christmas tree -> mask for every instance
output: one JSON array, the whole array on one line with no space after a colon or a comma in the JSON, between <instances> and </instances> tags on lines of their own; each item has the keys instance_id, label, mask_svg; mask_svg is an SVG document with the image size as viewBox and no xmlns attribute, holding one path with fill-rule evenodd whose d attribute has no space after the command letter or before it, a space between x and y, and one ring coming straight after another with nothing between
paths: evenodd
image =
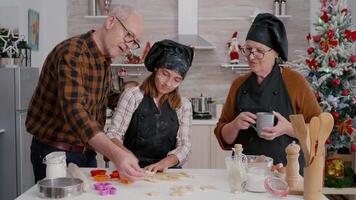
<instances>
[{"instance_id":1,"label":"christmas tree","mask_svg":"<svg viewBox=\"0 0 356 200\"><path fill-rule=\"evenodd\" d=\"M347 7L346 0L322 0L320 13L318 15L317 23L315 23L316 35L307 35L308 46L304 65L308 70L307 77L311 84L320 105L325 112L329 112L333 115L335 123L334 128L326 143L329 151L337 151L340 153L349 153L351 142L356 137L355 128L351 125L355 124L356 100L354 95L355 85L356 46L355 42L356 38L356 31L351 30L351 13Z\"/></svg>"}]
</instances>

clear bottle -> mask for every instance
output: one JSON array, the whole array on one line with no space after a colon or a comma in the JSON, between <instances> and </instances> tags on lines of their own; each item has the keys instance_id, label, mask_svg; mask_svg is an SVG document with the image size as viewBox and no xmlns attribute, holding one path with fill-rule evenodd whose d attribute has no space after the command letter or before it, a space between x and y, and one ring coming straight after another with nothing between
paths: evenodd
<instances>
[{"instance_id":1,"label":"clear bottle","mask_svg":"<svg viewBox=\"0 0 356 200\"><path fill-rule=\"evenodd\" d=\"M280 0L275 0L274 3L274 15L280 15Z\"/></svg>"},{"instance_id":2,"label":"clear bottle","mask_svg":"<svg viewBox=\"0 0 356 200\"><path fill-rule=\"evenodd\" d=\"M281 16L286 15L286 0L282 0L281 3L280 15L283 15Z\"/></svg>"},{"instance_id":3,"label":"clear bottle","mask_svg":"<svg viewBox=\"0 0 356 200\"><path fill-rule=\"evenodd\" d=\"M229 182L230 188L232 193L240 193L244 192L246 188L247 176L247 157L242 152L242 145L237 143L233 149L235 151L233 156L226 157L225 161L228 172Z\"/></svg>"}]
</instances>

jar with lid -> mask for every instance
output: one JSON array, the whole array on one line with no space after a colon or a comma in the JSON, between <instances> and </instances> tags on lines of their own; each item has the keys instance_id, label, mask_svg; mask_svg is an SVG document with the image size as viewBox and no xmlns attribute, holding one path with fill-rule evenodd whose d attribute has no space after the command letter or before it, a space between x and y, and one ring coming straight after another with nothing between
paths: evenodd
<instances>
[{"instance_id":1,"label":"jar with lid","mask_svg":"<svg viewBox=\"0 0 356 200\"><path fill-rule=\"evenodd\" d=\"M62 151L57 151L59 152L54 152L47 154L45 158L43 159L43 163L46 164L46 179L56 178L61 177L66 177L67 175L66 155L66 153Z\"/></svg>"}]
</instances>

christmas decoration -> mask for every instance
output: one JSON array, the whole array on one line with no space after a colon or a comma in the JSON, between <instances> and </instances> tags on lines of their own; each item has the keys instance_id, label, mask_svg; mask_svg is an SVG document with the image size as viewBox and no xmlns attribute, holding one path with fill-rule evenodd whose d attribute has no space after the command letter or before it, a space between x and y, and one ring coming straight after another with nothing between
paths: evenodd
<instances>
[{"instance_id":1,"label":"christmas decoration","mask_svg":"<svg viewBox=\"0 0 356 200\"><path fill-rule=\"evenodd\" d=\"M239 47L237 37L238 39L238 32L234 32L232 36L231 42L228 43L229 52L230 60L230 64L238 64L239 62L239 52L238 54Z\"/></svg>"},{"instance_id":2,"label":"christmas decoration","mask_svg":"<svg viewBox=\"0 0 356 200\"><path fill-rule=\"evenodd\" d=\"M316 32L315 35L307 34L306 38L308 46L302 56L301 54L299 59L292 62L291 65L297 68L302 68L299 71L305 74L311 85L323 111L331 113L334 117L335 125L326 145L328 151L335 151L339 153L350 153L352 138L356 137L355 128L351 125L356 123L356 105L355 96L353 88L355 84L356 50L356 31L352 30L351 15L347 7L346 0L322 0L320 13L318 14L319 20L315 25Z\"/></svg>"},{"instance_id":3,"label":"christmas decoration","mask_svg":"<svg viewBox=\"0 0 356 200\"><path fill-rule=\"evenodd\" d=\"M349 187L353 185L353 171L351 167L347 167L345 163L340 155L335 153L330 153L326 159L325 168L325 180L324 185L327 187L335 187L339 188L344 187Z\"/></svg>"},{"instance_id":4,"label":"christmas decoration","mask_svg":"<svg viewBox=\"0 0 356 200\"><path fill-rule=\"evenodd\" d=\"M131 64L137 64L144 63L145 58L147 54L151 47L151 43L148 41L146 44L142 57L138 56L135 52L131 51L125 55L126 61L126 63Z\"/></svg>"},{"instance_id":5,"label":"christmas decoration","mask_svg":"<svg viewBox=\"0 0 356 200\"><path fill-rule=\"evenodd\" d=\"M7 32L4 28L0 32L0 39L1 43L0 47L3 47L0 49L1 53L7 53L7 57L11 58L15 57L15 55L19 53L18 46L17 48L17 44L20 40L20 39L17 33L16 35L12 29L9 29Z\"/></svg>"}]
</instances>

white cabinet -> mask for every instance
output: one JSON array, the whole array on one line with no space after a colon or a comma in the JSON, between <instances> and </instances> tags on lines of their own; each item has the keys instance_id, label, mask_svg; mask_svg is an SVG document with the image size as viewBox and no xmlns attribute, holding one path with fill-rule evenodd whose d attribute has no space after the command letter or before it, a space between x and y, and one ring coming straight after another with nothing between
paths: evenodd
<instances>
[{"instance_id":1,"label":"white cabinet","mask_svg":"<svg viewBox=\"0 0 356 200\"><path fill-rule=\"evenodd\" d=\"M216 138L214 134L214 130L216 122L212 123L208 123L208 121L204 123L193 123L191 135L192 152L187 162L182 168L193 168L191 169L201 168L205 169L210 168L214 169L215 168L225 168L225 160L224 162L226 156L231 154L231 151L225 151L221 149ZM203 120L198 120L201 121Z\"/></svg>"},{"instance_id":2,"label":"white cabinet","mask_svg":"<svg viewBox=\"0 0 356 200\"><path fill-rule=\"evenodd\" d=\"M191 153L186 164L185 163L184 168L191 168L198 169L210 168L210 140L211 126L207 125L193 125L192 127L191 136L191 140L192 148Z\"/></svg>"}]
</instances>

